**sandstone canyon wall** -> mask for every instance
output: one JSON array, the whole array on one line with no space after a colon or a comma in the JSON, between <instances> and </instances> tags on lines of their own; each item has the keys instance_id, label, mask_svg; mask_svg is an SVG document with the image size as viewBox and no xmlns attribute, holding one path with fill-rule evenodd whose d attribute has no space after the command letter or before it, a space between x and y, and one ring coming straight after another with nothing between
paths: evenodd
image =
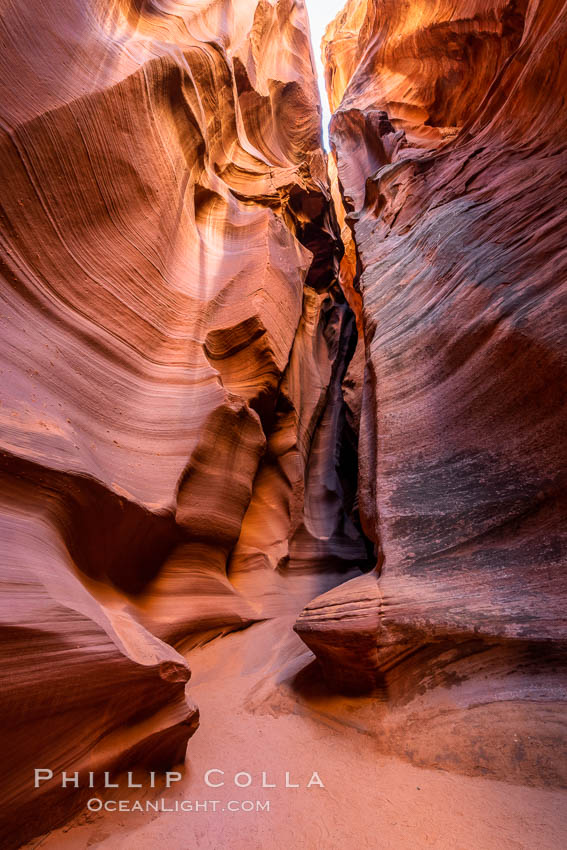
<instances>
[{"instance_id":1,"label":"sandstone canyon wall","mask_svg":"<svg viewBox=\"0 0 567 850\"><path fill-rule=\"evenodd\" d=\"M290 603L294 573L316 593L338 581L320 575L347 573L368 560L368 547L357 525L355 439L345 414L341 383L356 342L355 320L336 282L336 267L342 250L332 210L321 139L320 110L306 15L302 0L163 3L16 1L3 5L2 116L2 606L3 846L10 846L67 818L84 797L54 780L33 791L33 769L98 771L135 765L162 766L180 761L199 717L185 686L191 672L180 652L211 633L243 627Z\"/></svg>"},{"instance_id":2,"label":"sandstone canyon wall","mask_svg":"<svg viewBox=\"0 0 567 850\"><path fill-rule=\"evenodd\" d=\"M365 376L361 393L359 506L364 530L379 550L377 572L356 579L309 603L295 629L320 658L329 682L346 690L379 689L372 724L383 748L399 752L417 763L539 784L565 783L566 495L567 380L566 359L567 254L565 250L566 184L567 5L553 0L468 0L454 4L440 0L351 0L328 29L323 43L329 98L334 111L330 132L335 174L334 196L342 198L343 233L347 248L340 275L352 292L364 333Z\"/></svg>"},{"instance_id":3,"label":"sandstone canyon wall","mask_svg":"<svg viewBox=\"0 0 567 850\"><path fill-rule=\"evenodd\" d=\"M12 0L2 6L1 138L1 469L2 625L0 698L4 757L0 844L10 848L65 821L90 792L49 782L33 790L33 768L75 772L167 767L181 761L199 722L186 658L225 634L218 676L236 676L231 647L253 646L251 667L262 668L252 624L272 620L265 631L301 680L294 691L281 672L245 697L246 711L307 711L312 687L330 727L362 731L375 746L418 764L534 785L565 785L565 314L565 126L567 5L549 0L350 0L328 30L324 45L332 119L329 163L321 146L320 107L304 0L69 0ZM294 629L318 657L316 665L290 628L302 607Z\"/></svg>"}]
</instances>

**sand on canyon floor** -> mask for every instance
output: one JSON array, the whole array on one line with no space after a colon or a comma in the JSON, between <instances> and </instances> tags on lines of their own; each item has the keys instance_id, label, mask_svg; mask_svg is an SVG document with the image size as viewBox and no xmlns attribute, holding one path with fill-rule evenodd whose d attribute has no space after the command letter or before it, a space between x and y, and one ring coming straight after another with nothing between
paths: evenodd
<instances>
[{"instance_id":1,"label":"sand on canyon floor","mask_svg":"<svg viewBox=\"0 0 567 850\"><path fill-rule=\"evenodd\" d=\"M567 794L559 790L524 787L490 779L415 767L407 762L381 754L375 738L357 724L356 712L334 712L294 691L295 675L312 662L312 656L292 630L293 617L287 616L260 623L242 631L220 637L189 653L193 676L188 686L201 711L201 727L190 741L183 779L168 790L113 792L115 799L164 799L170 809L179 801L217 801L216 811L134 812L82 813L64 827L25 845L43 850L155 850L265 850L413 850L432 847L441 850L557 850L567 845ZM254 804L269 801L269 811L241 811L243 800ZM251 774L252 785L240 788L234 785L233 776L240 772ZM211 774L211 781L225 780L225 786L210 788L203 779L211 768L226 772ZM315 770L324 785L306 787ZM300 788L285 788L285 771ZM277 788L261 788L263 772L266 780Z\"/></svg>"}]
</instances>

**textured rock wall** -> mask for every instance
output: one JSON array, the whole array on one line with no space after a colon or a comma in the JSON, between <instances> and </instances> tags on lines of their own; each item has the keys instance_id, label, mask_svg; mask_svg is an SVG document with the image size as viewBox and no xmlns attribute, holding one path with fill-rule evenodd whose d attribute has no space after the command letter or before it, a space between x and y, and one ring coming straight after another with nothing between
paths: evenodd
<instances>
[{"instance_id":1,"label":"textured rock wall","mask_svg":"<svg viewBox=\"0 0 567 850\"><path fill-rule=\"evenodd\" d=\"M541 784L565 783L565 769L565 255L560 239L565 217L565 5L553 2L351 0L328 31L325 49L333 117L330 187L320 137L320 111L303 0L223 0L219 2L12 2L2 8L1 136L1 458L2 634L0 675L4 768L1 844L10 847L66 818L83 796L52 782L33 792L33 768L100 773L136 765L159 767L181 760L199 717L186 686L191 674L182 653L212 636L282 613L288 618L311 596L295 628L319 657L331 689L374 693L363 723L383 747L419 763Z\"/></svg>"},{"instance_id":2,"label":"textured rock wall","mask_svg":"<svg viewBox=\"0 0 567 850\"><path fill-rule=\"evenodd\" d=\"M328 30L323 44L332 107L331 140L340 192L356 252L346 271L360 292L366 363L361 405L359 506L365 531L379 549L379 572L354 580L309 604L295 627L320 658L330 682L347 689L379 689L387 698L376 702L376 722L381 744L422 763L537 783L565 783L566 504L566 377L567 257L564 244L566 185L567 6L552 0L470 2L351 0Z\"/></svg>"},{"instance_id":3,"label":"textured rock wall","mask_svg":"<svg viewBox=\"0 0 567 850\"><path fill-rule=\"evenodd\" d=\"M177 650L201 639L204 633L242 626L292 603L294 574L313 585L313 595L336 581L321 577L324 567L344 574L369 557L356 520L355 436L343 402L341 381L357 340L353 316L335 280L341 248L331 208L325 161L320 145L320 112L305 10L301 0L158 3L15 0L4 7L1 87L2 393L2 681L4 754L3 846L41 831L70 813L80 797L49 782L32 794L33 769L98 770L136 763L166 764L183 758L185 742L197 725L198 711L184 691L190 670Z\"/></svg>"}]
</instances>

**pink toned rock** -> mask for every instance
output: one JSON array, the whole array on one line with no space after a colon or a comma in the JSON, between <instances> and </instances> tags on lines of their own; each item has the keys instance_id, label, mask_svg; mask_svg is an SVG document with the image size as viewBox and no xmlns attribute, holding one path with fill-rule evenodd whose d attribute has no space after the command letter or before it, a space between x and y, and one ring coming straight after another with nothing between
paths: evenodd
<instances>
[{"instance_id":1,"label":"pink toned rock","mask_svg":"<svg viewBox=\"0 0 567 850\"><path fill-rule=\"evenodd\" d=\"M18 0L5 9L0 104L2 253L1 444L5 480L3 621L8 632L2 663L8 684L3 727L14 775L6 784L7 844L48 828L77 805L81 795L33 792L31 765L71 771L147 760L167 764L179 759L198 719L196 709L184 691L190 670L173 646L186 648L209 635L242 627L294 603L293 571L309 579L315 595L368 557L352 508L348 465L340 453L346 425L340 384L356 341L355 323L335 278L341 248L332 211L320 127L320 109L303 2L236 0L231 4L182 2L173 13L167 4L71 0L31 3ZM26 821L20 815L32 802L38 816ZM334 578L322 575L331 558Z\"/></svg>"},{"instance_id":2,"label":"pink toned rock","mask_svg":"<svg viewBox=\"0 0 567 850\"><path fill-rule=\"evenodd\" d=\"M336 182L355 244L366 362L360 424L358 503L364 528L378 550L375 605L368 611L368 578L358 579L311 602L297 621L296 630L318 656L328 681L339 687L377 687L377 714L385 689L391 709L387 733L414 761L475 772L479 765L504 779L513 775L531 783L564 783L566 677L564 648L567 632L565 444L567 438L565 332L567 262L561 238L565 223L565 116L567 31L564 4L540 0L529 4L416 2L405 3L349 2L326 33L327 83L332 106L331 145L336 163ZM432 733L424 749L401 744L412 728L404 705L430 690ZM517 758L503 742L519 728L531 751ZM462 693L458 717L448 709ZM502 702L509 702L508 724Z\"/></svg>"}]
</instances>

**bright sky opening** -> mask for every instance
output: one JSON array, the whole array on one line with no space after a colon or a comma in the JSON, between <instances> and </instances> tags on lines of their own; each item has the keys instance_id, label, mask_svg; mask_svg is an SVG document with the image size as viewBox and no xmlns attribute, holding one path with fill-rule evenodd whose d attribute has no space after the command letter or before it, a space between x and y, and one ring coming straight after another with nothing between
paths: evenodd
<instances>
[{"instance_id":1,"label":"bright sky opening","mask_svg":"<svg viewBox=\"0 0 567 850\"><path fill-rule=\"evenodd\" d=\"M328 125L331 117L325 87L324 76L320 46L323 35L328 24L346 4L346 0L305 0L309 16L312 41L315 58L318 81L323 113L322 119L323 123L323 136L325 146L328 150Z\"/></svg>"}]
</instances>

